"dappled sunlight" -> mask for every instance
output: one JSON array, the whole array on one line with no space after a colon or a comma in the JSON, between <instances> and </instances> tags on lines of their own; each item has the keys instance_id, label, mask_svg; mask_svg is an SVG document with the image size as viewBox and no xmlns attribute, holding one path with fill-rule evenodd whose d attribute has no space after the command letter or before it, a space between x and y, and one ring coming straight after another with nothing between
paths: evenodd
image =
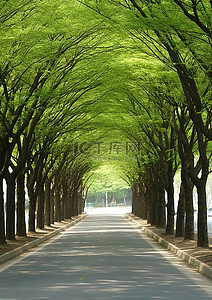
<instances>
[{"instance_id":1,"label":"dappled sunlight","mask_svg":"<svg viewBox=\"0 0 212 300\"><path fill-rule=\"evenodd\" d=\"M17 299L85 299L95 300L123 299L127 300L136 299L170 299L170 294L175 295L174 299L200 299L204 294L204 299L212 299L202 289L169 262L164 256L165 251L160 248L158 252L148 241L140 236L130 224L125 221L123 217L114 214L109 216L99 214L92 214L83 221L75 226L70 228L54 241L22 260L12 267L1 273L1 280L0 295L4 295L2 299L11 299L14 291ZM24 298L19 296L24 292ZM31 295L38 295L32 298ZM10 281L6 280L10 277Z\"/></svg>"}]
</instances>

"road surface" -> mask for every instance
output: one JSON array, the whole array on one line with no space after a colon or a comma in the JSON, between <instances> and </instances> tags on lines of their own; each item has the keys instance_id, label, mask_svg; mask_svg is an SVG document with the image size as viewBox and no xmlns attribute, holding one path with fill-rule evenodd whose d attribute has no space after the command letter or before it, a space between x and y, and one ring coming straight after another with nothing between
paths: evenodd
<instances>
[{"instance_id":1,"label":"road surface","mask_svg":"<svg viewBox=\"0 0 212 300\"><path fill-rule=\"evenodd\" d=\"M212 282L185 265L179 260L145 236L141 236L139 232L125 220L117 209L108 209L113 214L107 214L101 210L97 210L80 223L64 232L61 236L35 250L0 268L0 299L40 299L103 300L119 299L123 300L156 299L193 299L212 299Z\"/></svg>"}]
</instances>

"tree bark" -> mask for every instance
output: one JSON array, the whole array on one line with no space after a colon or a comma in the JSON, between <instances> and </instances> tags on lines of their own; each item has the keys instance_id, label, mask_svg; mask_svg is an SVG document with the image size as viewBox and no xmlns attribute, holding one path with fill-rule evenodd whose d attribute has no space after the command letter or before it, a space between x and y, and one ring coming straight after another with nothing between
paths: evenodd
<instances>
[{"instance_id":1,"label":"tree bark","mask_svg":"<svg viewBox=\"0 0 212 300\"><path fill-rule=\"evenodd\" d=\"M72 215L72 211L71 198L71 187L69 185L68 180L67 185L67 206L66 217L67 219L71 219Z\"/></svg>"},{"instance_id":2,"label":"tree bark","mask_svg":"<svg viewBox=\"0 0 212 300\"><path fill-rule=\"evenodd\" d=\"M146 191L147 193L146 188L143 182L141 183L140 184L140 193L139 193L141 200L141 209L140 216L143 220L147 220L147 204Z\"/></svg>"},{"instance_id":3,"label":"tree bark","mask_svg":"<svg viewBox=\"0 0 212 300\"><path fill-rule=\"evenodd\" d=\"M174 208L174 190L173 177L172 166L172 162L169 162L169 165L167 175L167 193L168 197L167 210L167 218L166 233L169 234L174 234L174 217L175 213Z\"/></svg>"},{"instance_id":4,"label":"tree bark","mask_svg":"<svg viewBox=\"0 0 212 300\"><path fill-rule=\"evenodd\" d=\"M83 210L84 212L85 200L84 195L84 191L82 183L81 184L79 190L78 194L79 192L79 214L82 214Z\"/></svg>"},{"instance_id":5,"label":"tree bark","mask_svg":"<svg viewBox=\"0 0 212 300\"><path fill-rule=\"evenodd\" d=\"M16 182L15 177L11 174L8 173L6 176L7 189L6 198L6 236L8 240L15 240L15 190Z\"/></svg>"},{"instance_id":6,"label":"tree bark","mask_svg":"<svg viewBox=\"0 0 212 300\"><path fill-rule=\"evenodd\" d=\"M52 187L50 186L51 187L50 190L50 198L51 196L50 203L50 224L54 224L55 218L54 220L55 212L55 186L56 188L55 181L52 185Z\"/></svg>"},{"instance_id":7,"label":"tree bark","mask_svg":"<svg viewBox=\"0 0 212 300\"><path fill-rule=\"evenodd\" d=\"M62 192L63 190L62 199L63 215L63 219L67 219L69 218L68 209L68 192L67 179L65 175L63 176L62 177Z\"/></svg>"},{"instance_id":8,"label":"tree bark","mask_svg":"<svg viewBox=\"0 0 212 300\"><path fill-rule=\"evenodd\" d=\"M44 204L45 210L45 216L44 221L45 219L45 225L46 225L50 226L51 222L51 212L50 208L51 194L50 190L51 182L48 178L45 182L45 191L44 198L45 206Z\"/></svg>"},{"instance_id":9,"label":"tree bark","mask_svg":"<svg viewBox=\"0 0 212 300\"><path fill-rule=\"evenodd\" d=\"M34 161L35 165L33 169L30 165L30 168L28 173L27 182L27 186L29 197L29 231L35 232L36 209L37 200L41 187L43 184L42 174L43 170L43 158L42 154Z\"/></svg>"},{"instance_id":10,"label":"tree bark","mask_svg":"<svg viewBox=\"0 0 212 300\"><path fill-rule=\"evenodd\" d=\"M149 215L149 221L148 223L152 224L150 225L155 225L156 227L157 223L157 219L158 205L158 195L156 190L152 188L151 189L149 192L149 205L150 203L149 210L150 208Z\"/></svg>"},{"instance_id":11,"label":"tree bark","mask_svg":"<svg viewBox=\"0 0 212 300\"><path fill-rule=\"evenodd\" d=\"M207 221L207 210L206 191L206 184L200 182L196 187L197 187L198 199L198 220L197 225L198 229L197 238L197 246L199 247L203 247L207 248L208 246L208 240Z\"/></svg>"},{"instance_id":12,"label":"tree bark","mask_svg":"<svg viewBox=\"0 0 212 300\"><path fill-rule=\"evenodd\" d=\"M35 193L34 195L34 192L30 192L28 188L29 196L29 217L28 230L32 232L35 232L35 228L36 212L36 201L37 197Z\"/></svg>"},{"instance_id":13,"label":"tree bark","mask_svg":"<svg viewBox=\"0 0 212 300\"><path fill-rule=\"evenodd\" d=\"M134 214L135 215L141 218L142 218L142 209L143 211L142 204L142 197L140 187L141 187L141 183L139 182L135 183L134 182L132 189L133 201L133 205L132 210Z\"/></svg>"},{"instance_id":14,"label":"tree bark","mask_svg":"<svg viewBox=\"0 0 212 300\"><path fill-rule=\"evenodd\" d=\"M77 216L78 214L78 195L76 189L76 187L74 187L73 196L72 200L73 202L73 216Z\"/></svg>"},{"instance_id":15,"label":"tree bark","mask_svg":"<svg viewBox=\"0 0 212 300\"><path fill-rule=\"evenodd\" d=\"M199 170L197 173L194 167L190 169L190 176L192 181L196 187L197 188L198 200L198 219L197 224L198 222L197 242L197 246L200 247L208 247L208 240L207 219L207 210L206 189L206 185L209 172L209 161L207 157L207 141L204 140L204 138L203 134L199 131L197 131L198 139L198 144L199 156L200 154L199 160L201 163L201 175L198 176Z\"/></svg>"},{"instance_id":16,"label":"tree bark","mask_svg":"<svg viewBox=\"0 0 212 300\"><path fill-rule=\"evenodd\" d=\"M132 213L135 215L137 215L137 200L135 188L135 184L133 184L131 188L132 192Z\"/></svg>"},{"instance_id":17,"label":"tree bark","mask_svg":"<svg viewBox=\"0 0 212 300\"><path fill-rule=\"evenodd\" d=\"M184 238L187 239L193 240L194 238L194 217L193 198L193 189L194 185L190 177L189 173L194 163L194 157L191 150L189 145L184 146L184 152L183 149L182 144L180 145L179 143L179 151L181 162L181 179L183 187L183 191L185 199L185 227Z\"/></svg>"},{"instance_id":18,"label":"tree bark","mask_svg":"<svg viewBox=\"0 0 212 300\"><path fill-rule=\"evenodd\" d=\"M158 190L158 198L157 215L157 223L156 221L157 227L165 228L166 227L166 223L165 206L165 193L164 189L161 185L159 181L158 180L157 186L158 184L157 192Z\"/></svg>"},{"instance_id":19,"label":"tree bark","mask_svg":"<svg viewBox=\"0 0 212 300\"><path fill-rule=\"evenodd\" d=\"M176 227L176 231L175 236L178 237L184 237L185 233L185 193L184 188L182 182L181 183L180 192L179 196L178 205L177 214Z\"/></svg>"},{"instance_id":20,"label":"tree bark","mask_svg":"<svg viewBox=\"0 0 212 300\"><path fill-rule=\"evenodd\" d=\"M178 135L178 150L181 162L181 177L183 197L184 197L185 220L184 239L194 239L194 219L193 196L193 189L194 185L191 179L189 174L194 164L193 145L194 147L196 131L192 125L192 133L189 137L186 131L186 127L190 121L189 117L183 109L179 110L176 110L179 123L179 128L176 126L176 131ZM182 204L181 202L178 204Z\"/></svg>"},{"instance_id":21,"label":"tree bark","mask_svg":"<svg viewBox=\"0 0 212 300\"><path fill-rule=\"evenodd\" d=\"M61 179L61 220L64 220L65 218L65 212L66 200L66 196L64 192L63 177Z\"/></svg>"},{"instance_id":22,"label":"tree bark","mask_svg":"<svg viewBox=\"0 0 212 300\"><path fill-rule=\"evenodd\" d=\"M61 197L60 184L60 180L58 174L55 179L56 188L55 189L55 216L54 221L56 222L60 222L61 220Z\"/></svg>"},{"instance_id":23,"label":"tree bark","mask_svg":"<svg viewBox=\"0 0 212 300\"><path fill-rule=\"evenodd\" d=\"M23 171L18 175L17 180L17 235L20 236L26 236L26 229L25 210L25 174Z\"/></svg>"},{"instance_id":24,"label":"tree bark","mask_svg":"<svg viewBox=\"0 0 212 300\"><path fill-rule=\"evenodd\" d=\"M4 178L0 177L0 244L6 244L5 227L5 216L4 201L3 184L3 179Z\"/></svg>"},{"instance_id":25,"label":"tree bark","mask_svg":"<svg viewBox=\"0 0 212 300\"><path fill-rule=\"evenodd\" d=\"M185 192L185 210L186 214L185 223L185 234L184 238L187 239L193 240L194 238L194 216L193 197L193 188L194 186L189 177L187 176L186 180L182 181L184 182L185 189L184 194Z\"/></svg>"},{"instance_id":26,"label":"tree bark","mask_svg":"<svg viewBox=\"0 0 212 300\"><path fill-rule=\"evenodd\" d=\"M44 228L44 184L41 184L41 186L38 194L37 209L37 226L35 227L42 229ZM41 177L40 180L42 180Z\"/></svg>"}]
</instances>

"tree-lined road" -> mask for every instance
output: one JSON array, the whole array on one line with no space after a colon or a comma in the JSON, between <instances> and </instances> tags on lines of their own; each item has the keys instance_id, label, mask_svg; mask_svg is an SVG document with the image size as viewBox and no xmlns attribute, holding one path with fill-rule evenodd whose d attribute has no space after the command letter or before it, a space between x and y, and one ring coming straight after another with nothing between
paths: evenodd
<instances>
[{"instance_id":1,"label":"tree-lined road","mask_svg":"<svg viewBox=\"0 0 212 300\"><path fill-rule=\"evenodd\" d=\"M186 266L180 261L153 242L142 236L121 216L117 210L113 210L113 214L107 215L103 212L90 214L85 220L66 231L58 238L33 252L0 269L0 299L70 299L74 300L89 299L107 300L112 299L124 299L128 300L137 299L212 299L212 293L211 282Z\"/></svg>"}]
</instances>

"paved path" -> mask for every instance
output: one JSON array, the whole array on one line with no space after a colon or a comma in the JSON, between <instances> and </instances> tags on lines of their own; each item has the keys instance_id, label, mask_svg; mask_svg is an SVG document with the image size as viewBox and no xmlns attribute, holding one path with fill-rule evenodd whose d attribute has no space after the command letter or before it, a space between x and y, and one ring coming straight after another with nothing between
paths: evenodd
<instances>
[{"instance_id":1,"label":"paved path","mask_svg":"<svg viewBox=\"0 0 212 300\"><path fill-rule=\"evenodd\" d=\"M173 256L153 242L142 236L118 213L113 215L97 214L92 214L83 221L65 232L58 238L35 251L23 256L14 262L0 269L0 299L43 299L100 300L123 299L127 300L140 299L181 299L212 299L212 282L190 269Z\"/></svg>"}]
</instances>

